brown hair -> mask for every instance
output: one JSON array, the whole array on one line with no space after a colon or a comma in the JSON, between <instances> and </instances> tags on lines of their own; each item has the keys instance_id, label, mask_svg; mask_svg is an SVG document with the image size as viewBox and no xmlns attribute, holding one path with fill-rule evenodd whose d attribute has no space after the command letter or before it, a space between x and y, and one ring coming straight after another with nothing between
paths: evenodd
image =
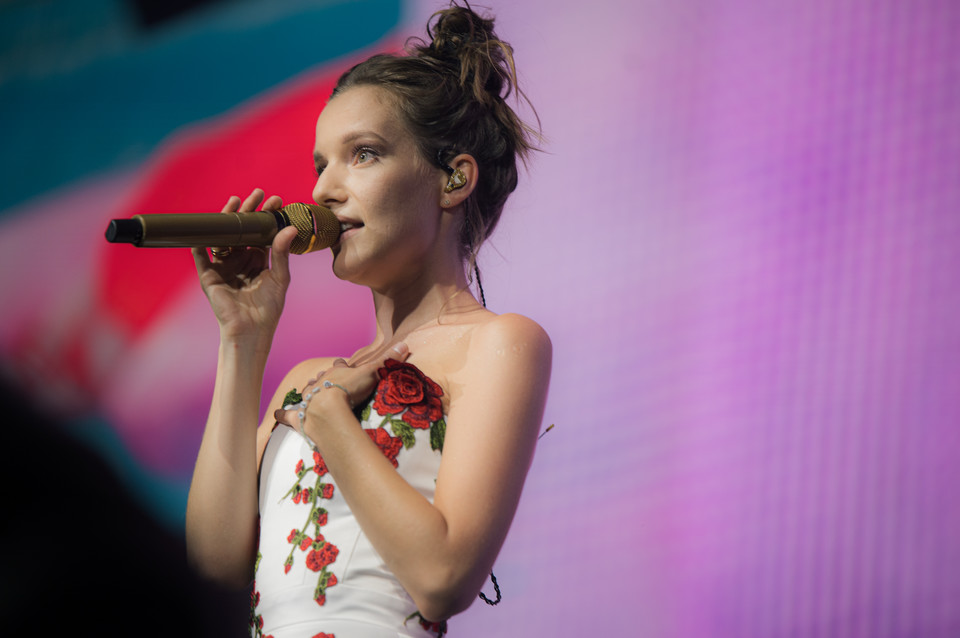
<instances>
[{"instance_id":1,"label":"brown hair","mask_svg":"<svg viewBox=\"0 0 960 638\"><path fill-rule=\"evenodd\" d=\"M376 55L353 67L340 77L330 99L354 85L375 85L390 91L407 126L413 135L424 158L443 167L457 154L466 153L475 157L479 167L479 179L465 205L465 215L460 231L461 256L474 267L476 251L495 228L506 200L516 187L518 179L517 158L524 160L535 147L531 140L540 138L538 132L523 122L504 100L512 94L530 104L518 87L512 47L498 38L493 29L493 19L479 16L465 3L465 8L452 3L450 7L433 14L427 24L428 42L416 37L407 41L406 55Z\"/></svg>"}]
</instances>

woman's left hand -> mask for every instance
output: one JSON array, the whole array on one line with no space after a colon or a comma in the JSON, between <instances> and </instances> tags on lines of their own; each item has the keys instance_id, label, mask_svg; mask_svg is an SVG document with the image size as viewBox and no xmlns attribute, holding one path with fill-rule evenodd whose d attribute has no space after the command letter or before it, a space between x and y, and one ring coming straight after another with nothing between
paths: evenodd
<instances>
[{"instance_id":1,"label":"woman's left hand","mask_svg":"<svg viewBox=\"0 0 960 638\"><path fill-rule=\"evenodd\" d=\"M320 372L315 378L308 381L301 392L304 401L307 405L304 418L322 416L323 405L331 395L346 398L351 409L358 405L372 394L379 381L379 369L383 367L383 360L357 365L352 365L340 358L333 361L331 367ZM300 428L299 408L289 409L284 407L275 411L274 416L277 422L297 429ZM385 359L404 361L409 353L407 345L401 342L389 350Z\"/></svg>"}]
</instances>

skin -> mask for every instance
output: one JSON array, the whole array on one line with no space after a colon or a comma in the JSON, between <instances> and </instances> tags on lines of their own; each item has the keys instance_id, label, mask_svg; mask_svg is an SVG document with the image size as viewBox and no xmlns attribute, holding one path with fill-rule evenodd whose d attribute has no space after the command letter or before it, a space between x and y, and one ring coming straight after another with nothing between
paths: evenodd
<instances>
[{"instance_id":1,"label":"skin","mask_svg":"<svg viewBox=\"0 0 960 638\"><path fill-rule=\"evenodd\" d=\"M423 160L385 90L361 85L334 97L318 118L315 151L319 176L313 193L315 201L331 208L342 222L354 225L332 249L334 274L371 290L377 326L376 339L347 358L311 358L296 365L284 378L258 426L263 371L289 282L288 258L294 230L279 232L269 254L259 249L240 250L223 259L211 259L204 248L193 250L200 281L219 323L221 339L215 391L188 499L187 534L189 557L201 571L222 582L245 587L252 576L257 526L257 471L275 421L297 429L296 415L281 408L286 388L295 387L308 391L328 380L343 387L321 390L309 403L303 428L319 449L340 490L369 539L428 620L443 620L471 605L489 573L512 521L533 453L546 397L551 361L550 339L536 323L520 315L490 313L469 293L456 239L464 202L480 177L474 158L462 153L451 162L467 175L467 186L444 194L447 174ZM433 504L407 484L360 427L349 406L364 402L376 387L376 372L386 358L410 361L443 387L447 430ZM278 208L281 201L256 189L244 202L233 196L223 209L227 212ZM318 313L318 321L336 315L332 308Z\"/></svg>"}]
</instances>

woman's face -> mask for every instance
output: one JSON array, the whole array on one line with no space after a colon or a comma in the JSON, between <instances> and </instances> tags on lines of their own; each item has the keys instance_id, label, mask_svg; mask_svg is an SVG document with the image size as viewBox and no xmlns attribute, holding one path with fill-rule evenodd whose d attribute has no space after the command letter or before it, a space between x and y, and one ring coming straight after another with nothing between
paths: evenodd
<instances>
[{"instance_id":1,"label":"woman's face","mask_svg":"<svg viewBox=\"0 0 960 638\"><path fill-rule=\"evenodd\" d=\"M445 175L440 169L429 165L419 153L414 139L402 122L387 90L372 86L359 86L348 89L331 100L318 118L314 156L318 177L313 193L315 202L331 209L341 222L342 234L333 248L335 274L341 278L379 289L401 282L429 265L429 256L437 251L441 216L440 202Z\"/></svg>"}]
</instances>

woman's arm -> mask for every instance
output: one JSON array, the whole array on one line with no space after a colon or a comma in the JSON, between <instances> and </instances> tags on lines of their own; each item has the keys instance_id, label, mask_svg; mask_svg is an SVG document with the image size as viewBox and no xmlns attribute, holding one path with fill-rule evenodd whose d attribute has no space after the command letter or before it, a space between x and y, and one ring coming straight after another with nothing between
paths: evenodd
<instances>
[{"instance_id":1,"label":"woman's arm","mask_svg":"<svg viewBox=\"0 0 960 638\"><path fill-rule=\"evenodd\" d=\"M259 400L266 361L289 283L289 247L296 232L284 231L278 234L271 249L272 263L268 268L268 253L262 249L236 249L229 257L210 259L205 249L193 249L193 255L201 284L220 326L220 344L214 393L191 484L187 505L186 534L188 558L203 574L226 584L245 586L250 580L255 552L257 505L257 425L260 419ZM239 198L230 198L223 212L250 212L263 201L263 192L257 189L241 204ZM280 198L271 198L264 203L265 208L279 207Z\"/></svg>"},{"instance_id":2,"label":"woman's arm","mask_svg":"<svg viewBox=\"0 0 960 638\"><path fill-rule=\"evenodd\" d=\"M342 391L321 391L310 404L305 429L318 446L343 495L369 539L428 620L442 620L471 605L491 568L513 518L534 450L548 388L552 353L549 338L536 323L516 315L504 315L476 328L467 349L464 366L446 379L451 397L445 440L434 500L432 504L405 481L358 426ZM352 369L342 366L329 369L323 378L349 384ZM292 423L290 413L282 413L284 421Z\"/></svg>"},{"instance_id":3,"label":"woman's arm","mask_svg":"<svg viewBox=\"0 0 960 638\"><path fill-rule=\"evenodd\" d=\"M225 585L242 587L248 584L253 573L258 509L257 496L257 429L262 378L266 358L233 342L222 342L219 350L218 370L212 402L189 491L186 516L186 538L189 561L204 575Z\"/></svg>"}]
</instances>

